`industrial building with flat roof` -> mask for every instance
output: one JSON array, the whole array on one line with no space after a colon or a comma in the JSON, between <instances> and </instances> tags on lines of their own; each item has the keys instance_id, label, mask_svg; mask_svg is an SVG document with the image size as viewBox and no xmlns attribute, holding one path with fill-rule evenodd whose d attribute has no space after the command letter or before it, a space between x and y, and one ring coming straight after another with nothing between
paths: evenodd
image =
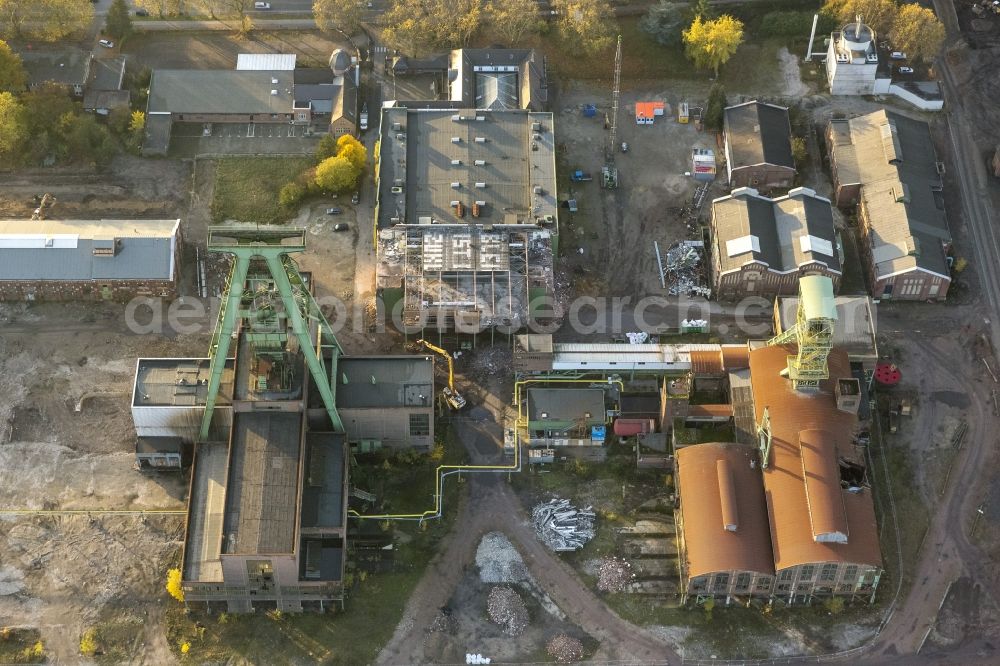
<instances>
[{"instance_id":1,"label":"industrial building with flat roof","mask_svg":"<svg viewBox=\"0 0 1000 666\"><path fill-rule=\"evenodd\" d=\"M749 188L737 188L728 196L715 199L712 204L712 274L714 296L721 299L760 296L792 295L796 292L801 275L825 275L831 279L836 290L843 275L831 202L808 188L794 188L785 196L773 199L760 196L756 190Z\"/></svg>"},{"instance_id":2,"label":"industrial building with flat roof","mask_svg":"<svg viewBox=\"0 0 1000 666\"><path fill-rule=\"evenodd\" d=\"M949 256L952 238L944 206L942 177L944 166L937 158L928 123L881 109L876 112L850 119L830 120L827 140L834 186L834 201L839 206L858 206L862 261L866 264L874 299L912 300L945 299L951 282Z\"/></svg>"},{"instance_id":3,"label":"industrial building with flat roof","mask_svg":"<svg viewBox=\"0 0 1000 666\"><path fill-rule=\"evenodd\" d=\"M127 300L138 295L170 297L176 295L179 270L180 245L179 220L20 220L0 220L0 300Z\"/></svg>"}]
</instances>

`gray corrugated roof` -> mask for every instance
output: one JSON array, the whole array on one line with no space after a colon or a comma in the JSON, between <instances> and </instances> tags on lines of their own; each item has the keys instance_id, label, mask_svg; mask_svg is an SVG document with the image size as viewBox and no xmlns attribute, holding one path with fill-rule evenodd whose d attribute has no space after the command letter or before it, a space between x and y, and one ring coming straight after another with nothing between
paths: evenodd
<instances>
[{"instance_id":1,"label":"gray corrugated roof","mask_svg":"<svg viewBox=\"0 0 1000 666\"><path fill-rule=\"evenodd\" d=\"M928 123L898 114L881 110L846 121L832 121L835 139L831 148L838 179L842 184L862 183L862 198L868 212L877 275L886 275L919 267L947 277L949 272L943 245L952 241L941 192L942 181L937 169L937 158Z\"/></svg>"},{"instance_id":2,"label":"gray corrugated roof","mask_svg":"<svg viewBox=\"0 0 1000 666\"><path fill-rule=\"evenodd\" d=\"M765 198L749 188L739 188L730 195L713 201L712 228L718 250L721 269L725 271L736 269L752 260L762 261L775 271L786 272L811 261L821 261L834 271L842 270L836 250L836 241L831 202L804 187L791 190L788 195L775 199ZM748 236L754 236L758 238L759 251L750 250L730 256L727 251L727 241L739 239ZM816 248L805 250L800 239L804 236L811 236L831 244L832 254L825 254Z\"/></svg>"},{"instance_id":3,"label":"gray corrugated roof","mask_svg":"<svg viewBox=\"0 0 1000 666\"><path fill-rule=\"evenodd\" d=\"M345 357L338 360L336 381L338 385L337 398L337 408L426 407L433 404L433 358L429 356L386 356L357 358Z\"/></svg>"},{"instance_id":4,"label":"gray corrugated roof","mask_svg":"<svg viewBox=\"0 0 1000 666\"><path fill-rule=\"evenodd\" d=\"M64 48L55 51L37 50L19 52L30 84L38 84L50 81L63 84L85 84L89 74L92 56L89 52L76 48Z\"/></svg>"},{"instance_id":5,"label":"gray corrugated roof","mask_svg":"<svg viewBox=\"0 0 1000 666\"><path fill-rule=\"evenodd\" d=\"M291 113L293 102L293 76L291 71L187 70L154 70L150 83L148 112L194 113ZM272 89L278 92L272 96Z\"/></svg>"},{"instance_id":6,"label":"gray corrugated roof","mask_svg":"<svg viewBox=\"0 0 1000 666\"><path fill-rule=\"evenodd\" d=\"M26 221L20 220L0 220L0 280L32 280L173 279L174 272L176 236L179 220ZM117 239L117 250L114 256L93 254L95 247L103 247L101 239ZM53 239L52 246L45 246L49 239Z\"/></svg>"},{"instance_id":7,"label":"gray corrugated roof","mask_svg":"<svg viewBox=\"0 0 1000 666\"><path fill-rule=\"evenodd\" d=\"M791 130L787 108L759 102L753 101L725 108L725 133L730 146L733 168L765 163L795 168L791 147Z\"/></svg>"},{"instance_id":8,"label":"gray corrugated roof","mask_svg":"<svg viewBox=\"0 0 1000 666\"><path fill-rule=\"evenodd\" d=\"M605 409L604 390L599 388L530 388L528 392L528 422L573 422L580 420L587 425L599 425L605 422ZM543 419L542 413L547 414Z\"/></svg>"}]
</instances>

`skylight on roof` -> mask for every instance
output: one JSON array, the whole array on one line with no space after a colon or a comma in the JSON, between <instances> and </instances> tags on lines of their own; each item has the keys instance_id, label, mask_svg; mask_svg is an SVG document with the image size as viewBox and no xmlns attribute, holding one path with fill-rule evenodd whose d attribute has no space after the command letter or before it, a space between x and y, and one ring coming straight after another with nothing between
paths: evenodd
<instances>
[{"instance_id":1,"label":"skylight on roof","mask_svg":"<svg viewBox=\"0 0 1000 666\"><path fill-rule=\"evenodd\" d=\"M760 245L759 238L754 235L749 235L726 241L726 249L728 257L732 257L751 252L760 252Z\"/></svg>"},{"instance_id":2,"label":"skylight on roof","mask_svg":"<svg viewBox=\"0 0 1000 666\"><path fill-rule=\"evenodd\" d=\"M811 252L833 257L833 247L831 241L811 235L804 235L799 238L800 247L802 252Z\"/></svg>"}]
</instances>

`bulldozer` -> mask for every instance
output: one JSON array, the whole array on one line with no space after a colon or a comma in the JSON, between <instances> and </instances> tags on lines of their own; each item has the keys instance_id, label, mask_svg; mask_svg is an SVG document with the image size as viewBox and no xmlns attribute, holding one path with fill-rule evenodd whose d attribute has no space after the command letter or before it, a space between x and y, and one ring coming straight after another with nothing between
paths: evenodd
<instances>
[{"instance_id":1,"label":"bulldozer","mask_svg":"<svg viewBox=\"0 0 1000 666\"><path fill-rule=\"evenodd\" d=\"M458 411L464 408L467 403L464 397L455 389L454 382L454 363L450 354L445 350L421 339L417 340L417 344L444 357L447 361L448 373L448 385L442 389L442 397L451 410Z\"/></svg>"}]
</instances>

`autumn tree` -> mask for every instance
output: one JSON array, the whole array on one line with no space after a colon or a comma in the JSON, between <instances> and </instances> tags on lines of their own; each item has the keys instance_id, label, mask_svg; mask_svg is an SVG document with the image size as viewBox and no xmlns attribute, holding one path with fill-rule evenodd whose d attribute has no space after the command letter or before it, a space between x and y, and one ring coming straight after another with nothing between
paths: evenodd
<instances>
[{"instance_id":1,"label":"autumn tree","mask_svg":"<svg viewBox=\"0 0 1000 666\"><path fill-rule=\"evenodd\" d=\"M182 574L179 568L173 568L167 571L167 579L165 587L170 596L180 602L184 602L184 592L181 584L182 582Z\"/></svg>"},{"instance_id":2,"label":"autumn tree","mask_svg":"<svg viewBox=\"0 0 1000 666\"><path fill-rule=\"evenodd\" d=\"M347 157L339 155L324 160L317 166L315 174L315 184L322 190L332 192L342 192L353 188L356 183L359 172Z\"/></svg>"},{"instance_id":3,"label":"autumn tree","mask_svg":"<svg viewBox=\"0 0 1000 666\"><path fill-rule=\"evenodd\" d=\"M863 23L874 29L877 33L886 34L892 26L894 17L899 9L896 0L827 0L821 10L823 14L834 17L842 25L855 21L857 16L861 16Z\"/></svg>"},{"instance_id":4,"label":"autumn tree","mask_svg":"<svg viewBox=\"0 0 1000 666\"><path fill-rule=\"evenodd\" d=\"M393 0L393 4L383 16L383 40L408 55L419 55L434 49L464 46L478 31L486 17L483 0Z\"/></svg>"},{"instance_id":5,"label":"autumn tree","mask_svg":"<svg viewBox=\"0 0 1000 666\"><path fill-rule=\"evenodd\" d=\"M538 6L536 0L504 0L500 2L492 2L487 9L487 14L492 34L496 35L506 44L510 46L518 46L526 35L538 32L541 28L541 21L538 16Z\"/></svg>"},{"instance_id":6,"label":"autumn tree","mask_svg":"<svg viewBox=\"0 0 1000 666\"><path fill-rule=\"evenodd\" d=\"M0 29L4 36L19 37L44 41L57 41L72 34L83 30L89 26L94 16L93 4L87 0L32 0L28 2L21 0L0 0Z\"/></svg>"},{"instance_id":7,"label":"autumn tree","mask_svg":"<svg viewBox=\"0 0 1000 666\"><path fill-rule=\"evenodd\" d=\"M708 0L691 0L690 7L688 13L692 21L699 16L704 20L713 19L716 15L715 11L712 8Z\"/></svg>"},{"instance_id":8,"label":"autumn tree","mask_svg":"<svg viewBox=\"0 0 1000 666\"><path fill-rule=\"evenodd\" d=\"M348 134L345 134L337 139L337 155L346 158L354 167L359 173L363 170L367 162L367 152L365 146L353 136Z\"/></svg>"},{"instance_id":9,"label":"autumn tree","mask_svg":"<svg viewBox=\"0 0 1000 666\"><path fill-rule=\"evenodd\" d=\"M27 82L27 76L20 56L14 52L5 41L0 40L0 91L20 92L25 89Z\"/></svg>"},{"instance_id":10,"label":"autumn tree","mask_svg":"<svg viewBox=\"0 0 1000 666\"><path fill-rule=\"evenodd\" d=\"M349 35L354 33L361 24L363 3L358 0L315 0L313 4L313 13L317 24L321 29L332 31L337 30Z\"/></svg>"},{"instance_id":11,"label":"autumn tree","mask_svg":"<svg viewBox=\"0 0 1000 666\"><path fill-rule=\"evenodd\" d=\"M907 4L900 7L894 19L889 35L894 49L902 50L911 58L922 60L931 60L938 54L945 37L945 29L932 10L916 4Z\"/></svg>"},{"instance_id":12,"label":"autumn tree","mask_svg":"<svg viewBox=\"0 0 1000 666\"><path fill-rule=\"evenodd\" d=\"M22 142L28 136L28 131L24 108L13 94L9 92L0 92L0 166L11 166L17 155Z\"/></svg>"},{"instance_id":13,"label":"autumn tree","mask_svg":"<svg viewBox=\"0 0 1000 666\"><path fill-rule=\"evenodd\" d=\"M566 41L576 44L580 50L592 54L608 49L612 45L615 25L610 4L603 0L553 0L552 7L559 12L556 24L557 29Z\"/></svg>"},{"instance_id":14,"label":"autumn tree","mask_svg":"<svg viewBox=\"0 0 1000 666\"><path fill-rule=\"evenodd\" d=\"M239 35L246 35L250 33L253 28L253 22L248 13L254 8L254 0L215 0L215 8L218 12L220 16L237 19L239 22Z\"/></svg>"},{"instance_id":15,"label":"autumn tree","mask_svg":"<svg viewBox=\"0 0 1000 666\"><path fill-rule=\"evenodd\" d=\"M666 46L675 46L681 43L682 32L687 22L687 11L683 5L669 0L660 0L659 4L652 5L645 16L639 22L640 27L660 44Z\"/></svg>"},{"instance_id":16,"label":"autumn tree","mask_svg":"<svg viewBox=\"0 0 1000 666\"><path fill-rule=\"evenodd\" d=\"M147 10L148 12L156 14L160 18L176 15L180 12L182 0L134 0L136 7ZM206 0L205 5L210 14L214 17L215 3L219 0Z\"/></svg>"},{"instance_id":17,"label":"autumn tree","mask_svg":"<svg viewBox=\"0 0 1000 666\"><path fill-rule=\"evenodd\" d=\"M722 15L718 19L705 21L700 17L695 18L690 27L682 33L687 56L700 68L712 69L717 79L719 67L723 65L735 54L743 39L743 23L729 15Z\"/></svg>"},{"instance_id":18,"label":"autumn tree","mask_svg":"<svg viewBox=\"0 0 1000 666\"><path fill-rule=\"evenodd\" d=\"M133 31L133 27L129 8L124 0L113 0L108 10L105 22L105 29L106 33L115 39L120 40L130 35Z\"/></svg>"}]
</instances>

